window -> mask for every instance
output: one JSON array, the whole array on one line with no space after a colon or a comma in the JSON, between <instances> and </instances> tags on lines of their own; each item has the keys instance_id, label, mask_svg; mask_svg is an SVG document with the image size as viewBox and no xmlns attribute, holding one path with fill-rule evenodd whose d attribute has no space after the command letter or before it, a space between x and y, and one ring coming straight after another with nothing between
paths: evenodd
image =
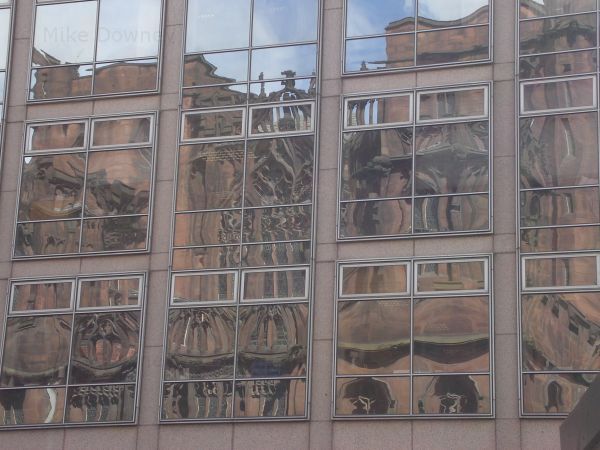
<instances>
[{"instance_id":1,"label":"window","mask_svg":"<svg viewBox=\"0 0 600 450\"><path fill-rule=\"evenodd\" d=\"M73 278L38 280L15 280L11 282L8 310L5 326L4 346L0 374L0 427L40 426L45 427L78 424L127 424L136 422L141 359L145 288L145 274L124 274L105 276L84 276Z\"/></svg>"},{"instance_id":2,"label":"window","mask_svg":"<svg viewBox=\"0 0 600 450\"><path fill-rule=\"evenodd\" d=\"M491 0L400 0L392 2L385 0L345 0L346 8L344 70L345 74L408 69L453 64L459 64L490 61L491 57L491 30L490 22Z\"/></svg>"},{"instance_id":3,"label":"window","mask_svg":"<svg viewBox=\"0 0 600 450\"><path fill-rule=\"evenodd\" d=\"M436 234L485 232L490 230L490 154L489 85L481 85L364 96L348 97L344 100L344 113L341 149L339 239L354 239L422 236Z\"/></svg>"},{"instance_id":4,"label":"window","mask_svg":"<svg viewBox=\"0 0 600 450\"><path fill-rule=\"evenodd\" d=\"M598 8L595 0L550 2L546 0L521 0L518 38L520 73L519 161L520 197L519 214L520 236L520 271L521 404L522 417L565 416L569 414L600 370L600 360L597 356L600 302L600 278L598 274L598 252L600 248L600 201L598 115Z\"/></svg>"},{"instance_id":5,"label":"window","mask_svg":"<svg viewBox=\"0 0 600 450\"><path fill-rule=\"evenodd\" d=\"M269 419L295 419L308 417L309 325L312 291L314 167L316 148L318 25L318 0L295 2L287 0L238 0L222 3L206 0L188 0L183 79L180 145L178 153L170 302L168 310L166 354L163 368L161 422L190 422Z\"/></svg>"},{"instance_id":6,"label":"window","mask_svg":"<svg viewBox=\"0 0 600 450\"><path fill-rule=\"evenodd\" d=\"M3 139L3 133L5 113L5 106L8 86L7 85L7 78L11 37L11 27L12 23L11 16L11 1L8 0L4 1L0 1L0 148L2 147Z\"/></svg>"},{"instance_id":7,"label":"window","mask_svg":"<svg viewBox=\"0 0 600 450\"><path fill-rule=\"evenodd\" d=\"M81 0L59 3L53 3L37 0L30 79L29 101L36 101L77 97L153 92L157 92L162 22L163 0Z\"/></svg>"},{"instance_id":8,"label":"window","mask_svg":"<svg viewBox=\"0 0 600 450\"><path fill-rule=\"evenodd\" d=\"M27 125L26 147L23 157L14 253L14 258L21 258L113 252L139 252L148 250L148 241L154 166L154 141L155 113L112 117L100 117L49 122L32 122Z\"/></svg>"},{"instance_id":9,"label":"window","mask_svg":"<svg viewBox=\"0 0 600 450\"><path fill-rule=\"evenodd\" d=\"M338 263L338 291L336 315L335 418L371 417L491 416L493 412L492 389L492 308L489 256L474 258L470 257L387 261L343 262Z\"/></svg>"}]
</instances>

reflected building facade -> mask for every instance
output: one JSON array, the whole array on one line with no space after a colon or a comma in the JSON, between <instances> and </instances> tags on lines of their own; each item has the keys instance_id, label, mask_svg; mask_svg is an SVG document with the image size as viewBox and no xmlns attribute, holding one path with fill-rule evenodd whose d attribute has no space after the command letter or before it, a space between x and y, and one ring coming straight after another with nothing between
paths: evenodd
<instances>
[{"instance_id":1,"label":"reflected building facade","mask_svg":"<svg viewBox=\"0 0 600 450\"><path fill-rule=\"evenodd\" d=\"M7 84L12 27L12 0L6 0L0 3L0 156L2 153L4 128L6 109L5 107L7 94Z\"/></svg>"}]
</instances>

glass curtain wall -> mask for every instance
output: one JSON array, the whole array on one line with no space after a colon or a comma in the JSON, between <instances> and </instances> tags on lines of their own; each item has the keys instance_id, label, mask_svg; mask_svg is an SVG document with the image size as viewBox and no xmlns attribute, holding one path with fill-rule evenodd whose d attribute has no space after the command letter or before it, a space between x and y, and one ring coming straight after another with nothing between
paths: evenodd
<instances>
[{"instance_id":1,"label":"glass curtain wall","mask_svg":"<svg viewBox=\"0 0 600 450\"><path fill-rule=\"evenodd\" d=\"M600 203L598 121L598 7L596 0L520 0L519 46L520 102L519 129L519 190L520 265L521 407L522 416L564 416L569 414L600 370L600 280L598 276L598 256L600 249Z\"/></svg>"},{"instance_id":2,"label":"glass curtain wall","mask_svg":"<svg viewBox=\"0 0 600 450\"><path fill-rule=\"evenodd\" d=\"M182 99L172 249L172 273L164 356L161 421L257 420L307 418L307 379L309 370L313 235L314 167L316 159L316 117L317 113L319 0L237 0L226 2L207 0L188 0L186 37L181 92Z\"/></svg>"},{"instance_id":3,"label":"glass curtain wall","mask_svg":"<svg viewBox=\"0 0 600 450\"><path fill-rule=\"evenodd\" d=\"M11 0L0 0L0 155L3 143L4 121L5 121L7 93L8 87L7 78L10 49L12 20L11 11Z\"/></svg>"}]
</instances>

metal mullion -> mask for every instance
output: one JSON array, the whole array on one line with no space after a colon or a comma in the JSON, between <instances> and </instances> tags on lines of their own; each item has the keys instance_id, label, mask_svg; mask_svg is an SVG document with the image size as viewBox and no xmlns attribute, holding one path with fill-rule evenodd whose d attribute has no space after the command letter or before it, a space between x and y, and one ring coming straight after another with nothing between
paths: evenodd
<instances>
[{"instance_id":1,"label":"metal mullion","mask_svg":"<svg viewBox=\"0 0 600 450\"><path fill-rule=\"evenodd\" d=\"M351 41L364 40L369 39L382 38L386 38L392 36L400 36L404 35L405 36L410 35L416 33L413 29L412 31L407 31L387 33L382 33L368 34L352 36L346 36L346 40ZM307 42L312 43L311 40Z\"/></svg>"},{"instance_id":2,"label":"metal mullion","mask_svg":"<svg viewBox=\"0 0 600 450\"><path fill-rule=\"evenodd\" d=\"M408 415L413 417L414 413L413 411L414 393L414 376L415 372L414 367L414 318L415 298L414 294L416 287L416 263L414 258L409 265L408 281L410 288L410 355L409 380L409 402Z\"/></svg>"},{"instance_id":3,"label":"metal mullion","mask_svg":"<svg viewBox=\"0 0 600 450\"><path fill-rule=\"evenodd\" d=\"M557 369L559 370L543 371L524 370L523 375L529 374L536 375L552 375L573 374L589 374L591 375L596 374L600 374L600 371L592 369L577 370L573 369L565 370Z\"/></svg>"},{"instance_id":4,"label":"metal mullion","mask_svg":"<svg viewBox=\"0 0 600 450\"><path fill-rule=\"evenodd\" d=\"M528 230L557 229L562 228L571 228L592 227L596 227L600 225L600 222L591 222L593 223L569 224L551 225L529 226L521 226L519 227L521 231ZM548 251L555 253L561 253L570 252L570 249L565 251ZM575 251L582 251L589 252L594 250L572 250ZM537 252L522 252L522 254L533 253L539 253ZM600 250L600 249L596 249L596 250Z\"/></svg>"},{"instance_id":5,"label":"metal mullion","mask_svg":"<svg viewBox=\"0 0 600 450\"><path fill-rule=\"evenodd\" d=\"M570 13L555 14L543 16L529 17L519 17L519 22L530 22L538 20L556 19L578 15L583 15L588 14L597 13L597 10L592 10L588 11L585 11Z\"/></svg>"},{"instance_id":6,"label":"metal mullion","mask_svg":"<svg viewBox=\"0 0 600 450\"><path fill-rule=\"evenodd\" d=\"M95 34L94 47L93 68L92 76L91 93L92 97L94 95L95 89L96 66L98 45L99 35L98 37L99 31L100 9L102 0L96 0L96 21ZM83 230L83 225L82 228ZM80 244L81 246L81 241Z\"/></svg>"},{"instance_id":7,"label":"metal mullion","mask_svg":"<svg viewBox=\"0 0 600 450\"><path fill-rule=\"evenodd\" d=\"M71 370L71 365L74 339L75 331L76 311L76 307L78 303L79 287L79 277L73 277L74 283L72 295L72 307L71 316L72 314L71 333L69 347L69 351L68 353L69 357L67 367L67 371L64 386L65 384L65 396L64 400L63 411L62 424L65 425L67 424L67 420L66 422L69 393L69 385Z\"/></svg>"},{"instance_id":8,"label":"metal mullion","mask_svg":"<svg viewBox=\"0 0 600 450\"><path fill-rule=\"evenodd\" d=\"M411 228L408 235L415 235L416 213L415 203L416 193L416 163L417 143L416 139L417 131L418 109L419 96L415 88L411 96L412 100L412 141L412 165L411 188L410 198L411 204ZM411 328L412 326L412 292L414 288L412 280L409 280L411 289ZM412 373L411 371L410 392L410 397L411 405L410 410L412 413ZM412 277L413 261L409 264L410 270L410 276ZM415 66L416 64L416 33L415 35ZM416 28L416 20L418 20L418 13L415 19L415 30ZM412 352L411 354L411 370L412 368ZM412 346L412 333L411 335L411 348ZM414 1L418 5L419 0Z\"/></svg>"},{"instance_id":9,"label":"metal mullion","mask_svg":"<svg viewBox=\"0 0 600 450\"><path fill-rule=\"evenodd\" d=\"M520 188L521 193L525 192L546 191L557 191L569 189L597 188L600 185L597 183L593 184L571 185L558 186L550 187L528 188Z\"/></svg>"},{"instance_id":10,"label":"metal mullion","mask_svg":"<svg viewBox=\"0 0 600 450\"><path fill-rule=\"evenodd\" d=\"M417 32L418 22L419 12L418 14L419 8L419 4L420 0L414 0L414 28L412 32L413 36L413 61L412 68L417 67L417 58L418 54L417 45L417 36L418 36ZM416 114L413 118L413 123L416 123ZM411 379L411 400L412 398L412 377ZM416 106L416 96L414 93L413 95L415 98L414 102ZM410 410L412 413L412 406ZM413 232L411 229L411 234ZM413 92L415 91L413 88Z\"/></svg>"}]
</instances>

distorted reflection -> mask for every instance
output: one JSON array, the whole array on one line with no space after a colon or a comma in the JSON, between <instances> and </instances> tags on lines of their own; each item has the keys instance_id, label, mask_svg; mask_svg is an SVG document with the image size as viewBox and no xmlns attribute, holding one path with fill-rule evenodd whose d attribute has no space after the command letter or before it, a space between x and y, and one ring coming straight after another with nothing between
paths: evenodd
<instances>
[{"instance_id":1,"label":"distorted reflection","mask_svg":"<svg viewBox=\"0 0 600 450\"><path fill-rule=\"evenodd\" d=\"M479 375L453 375L449 376L415 377L413 381L413 414L419 414L491 414L490 385L490 377Z\"/></svg>"},{"instance_id":2,"label":"distorted reflection","mask_svg":"<svg viewBox=\"0 0 600 450\"><path fill-rule=\"evenodd\" d=\"M531 373L527 374L523 374L522 380L523 392L523 409L525 414L567 414L571 412L596 378L597 373L566 373L546 374L542 373L536 374Z\"/></svg>"},{"instance_id":3,"label":"distorted reflection","mask_svg":"<svg viewBox=\"0 0 600 450\"><path fill-rule=\"evenodd\" d=\"M534 78L538 78L585 73L596 72L597 68L596 50L571 52L555 53L544 55L534 55L520 58L520 67L519 76L521 79Z\"/></svg>"},{"instance_id":4,"label":"distorted reflection","mask_svg":"<svg viewBox=\"0 0 600 450\"><path fill-rule=\"evenodd\" d=\"M594 11L596 8L596 0L563 0L559 1L553 0L520 0L520 17L525 18L547 16L578 13L581 12Z\"/></svg>"},{"instance_id":5,"label":"distorted reflection","mask_svg":"<svg viewBox=\"0 0 600 450\"><path fill-rule=\"evenodd\" d=\"M362 265L352 266L342 266L341 271L341 290L340 294L343 296L360 295L388 295L393 294L400 295L409 293L408 286L408 264L402 263L400 264Z\"/></svg>"},{"instance_id":6,"label":"distorted reflection","mask_svg":"<svg viewBox=\"0 0 600 450\"><path fill-rule=\"evenodd\" d=\"M45 282L43 283L32 283L14 284L11 294L12 298L11 307L11 312L38 311L48 310L69 309L72 307L73 282Z\"/></svg>"},{"instance_id":7,"label":"distorted reflection","mask_svg":"<svg viewBox=\"0 0 600 450\"><path fill-rule=\"evenodd\" d=\"M168 420L218 419L227 418L231 418L233 413L233 382L222 382L203 381L191 383L168 383L164 385L163 392L161 419Z\"/></svg>"},{"instance_id":8,"label":"distorted reflection","mask_svg":"<svg viewBox=\"0 0 600 450\"><path fill-rule=\"evenodd\" d=\"M385 37L379 37L347 40L345 52L345 72L352 72L404 68L415 65L415 35L411 33L409 34L392 35Z\"/></svg>"},{"instance_id":9,"label":"distorted reflection","mask_svg":"<svg viewBox=\"0 0 600 450\"><path fill-rule=\"evenodd\" d=\"M269 243L243 246L243 252L242 265L246 267L289 265L297 265L310 264L311 260L311 241L286 242Z\"/></svg>"},{"instance_id":10,"label":"distorted reflection","mask_svg":"<svg viewBox=\"0 0 600 450\"><path fill-rule=\"evenodd\" d=\"M67 221L47 222L37 222L21 223L17 225L15 245L15 256L19 257L77 253L79 249L80 233L80 228L81 224L79 220L71 220Z\"/></svg>"},{"instance_id":11,"label":"distorted reflection","mask_svg":"<svg viewBox=\"0 0 600 450\"><path fill-rule=\"evenodd\" d=\"M289 78L288 74L293 73L295 77L307 77L316 75L317 53L317 48L316 44L306 44L302 45L256 49L252 51L251 81L255 81L272 79Z\"/></svg>"},{"instance_id":12,"label":"distorted reflection","mask_svg":"<svg viewBox=\"0 0 600 450\"><path fill-rule=\"evenodd\" d=\"M485 23L489 21L488 13L489 5L489 0L417 0L418 4L419 20L419 29L441 28L445 27L471 25Z\"/></svg>"},{"instance_id":13,"label":"distorted reflection","mask_svg":"<svg viewBox=\"0 0 600 450\"><path fill-rule=\"evenodd\" d=\"M248 98L248 86L245 84L236 84L232 85L219 85L193 88L182 88L182 101L183 109L210 108L216 108L240 105L241 106L245 105Z\"/></svg>"},{"instance_id":14,"label":"distorted reflection","mask_svg":"<svg viewBox=\"0 0 600 450\"><path fill-rule=\"evenodd\" d=\"M303 240L310 239L312 223L312 207L308 205L306 206L300 206L282 207L258 209L246 209L244 212L244 223L243 236L244 242L265 242L286 241Z\"/></svg>"},{"instance_id":15,"label":"distorted reflection","mask_svg":"<svg viewBox=\"0 0 600 450\"><path fill-rule=\"evenodd\" d=\"M59 98L76 97L91 95L92 91L93 65L68 65L70 66L49 67L33 69L31 73L31 83L29 93L29 99L34 100L55 99Z\"/></svg>"},{"instance_id":16,"label":"distorted reflection","mask_svg":"<svg viewBox=\"0 0 600 450\"><path fill-rule=\"evenodd\" d=\"M487 289L487 278L486 265L482 259L481 261L459 261L418 263L417 266L416 290L418 293L460 291L477 291Z\"/></svg>"},{"instance_id":17,"label":"distorted reflection","mask_svg":"<svg viewBox=\"0 0 600 450\"><path fill-rule=\"evenodd\" d=\"M529 229L521 230L521 250L524 252L544 252L557 251L580 250L594 250L600 247L600 227L596 226L587 226L585 227L569 227Z\"/></svg>"},{"instance_id":18,"label":"distorted reflection","mask_svg":"<svg viewBox=\"0 0 600 450\"><path fill-rule=\"evenodd\" d=\"M42 124L38 125L34 124L28 127L27 146L28 151L60 150L81 149L85 149L86 127L86 122L75 122L70 122L54 124Z\"/></svg>"},{"instance_id":19,"label":"distorted reflection","mask_svg":"<svg viewBox=\"0 0 600 450\"><path fill-rule=\"evenodd\" d=\"M316 78L300 79L288 78L295 75L293 72L285 71L286 80L278 81L254 83L250 84L250 88L249 103L267 103L293 101L312 99L316 98Z\"/></svg>"},{"instance_id":20,"label":"distorted reflection","mask_svg":"<svg viewBox=\"0 0 600 450\"><path fill-rule=\"evenodd\" d=\"M597 39L596 13L591 14L571 15L564 17L556 17L544 19L525 21L521 22L520 27L520 54L555 52L596 47Z\"/></svg>"},{"instance_id":21,"label":"distorted reflection","mask_svg":"<svg viewBox=\"0 0 600 450\"><path fill-rule=\"evenodd\" d=\"M130 306L139 306L141 302L141 278L117 278L90 280L85 280L80 283L79 295L79 308L106 308Z\"/></svg>"},{"instance_id":22,"label":"distorted reflection","mask_svg":"<svg viewBox=\"0 0 600 450\"><path fill-rule=\"evenodd\" d=\"M525 83L521 85L522 95L521 101L523 113L528 113L540 111L577 109L582 108L590 108L596 106L595 91L595 79L591 77L585 77L558 81L536 82Z\"/></svg>"},{"instance_id":23,"label":"distorted reflection","mask_svg":"<svg viewBox=\"0 0 600 450\"><path fill-rule=\"evenodd\" d=\"M298 379L284 379L282 380L272 380L240 381L236 383L235 391L236 390L234 410L234 416L241 418L264 417L301 417L306 415L306 381Z\"/></svg>"},{"instance_id":24,"label":"distorted reflection","mask_svg":"<svg viewBox=\"0 0 600 450\"><path fill-rule=\"evenodd\" d=\"M125 145L138 144L150 144L152 135L152 126L153 122L151 117L136 117L132 118L106 119L97 119L92 122L93 129L92 134L93 140L92 147Z\"/></svg>"},{"instance_id":25,"label":"distorted reflection","mask_svg":"<svg viewBox=\"0 0 600 450\"><path fill-rule=\"evenodd\" d=\"M351 203L342 203L340 214L340 236L344 238L357 237L401 235L410 233L412 229L412 203L411 199L397 199L399 200L374 201Z\"/></svg>"},{"instance_id":26,"label":"distorted reflection","mask_svg":"<svg viewBox=\"0 0 600 450\"><path fill-rule=\"evenodd\" d=\"M0 390L0 426L29 425L58 424L62 423L64 412L65 392L65 388L46 388L42 389L26 389Z\"/></svg>"},{"instance_id":27,"label":"distorted reflection","mask_svg":"<svg viewBox=\"0 0 600 450\"><path fill-rule=\"evenodd\" d=\"M212 212L189 214L177 214L175 218L174 243L175 246L207 245L215 245L234 244L240 242L242 219L240 210Z\"/></svg>"},{"instance_id":28,"label":"distorted reflection","mask_svg":"<svg viewBox=\"0 0 600 450\"><path fill-rule=\"evenodd\" d=\"M346 33L347 37L361 36L390 33L396 31L409 31L414 30L415 0L347 0L347 16ZM403 23L401 28L394 24Z\"/></svg>"},{"instance_id":29,"label":"distorted reflection","mask_svg":"<svg viewBox=\"0 0 600 450\"><path fill-rule=\"evenodd\" d=\"M202 112L188 113L184 115L182 140L186 141L198 139L239 137L244 135L244 109L232 109L230 110L224 110L216 112Z\"/></svg>"},{"instance_id":30,"label":"distorted reflection","mask_svg":"<svg viewBox=\"0 0 600 450\"><path fill-rule=\"evenodd\" d=\"M594 256L580 256L578 257L554 257L526 259L524 263L525 266L524 275L525 288L561 287L578 286L594 286L598 284L597 273L597 258Z\"/></svg>"},{"instance_id":31,"label":"distorted reflection","mask_svg":"<svg viewBox=\"0 0 600 450\"><path fill-rule=\"evenodd\" d=\"M379 378L365 377L363 378L337 378L336 383L336 397L335 414L340 416L359 415L406 415L410 413L410 379L398 377L383 377Z\"/></svg>"},{"instance_id":32,"label":"distorted reflection","mask_svg":"<svg viewBox=\"0 0 600 450\"><path fill-rule=\"evenodd\" d=\"M242 301L254 301L280 299L304 299L308 297L307 286L308 288L308 277L307 270L303 269L297 270L257 271L248 271L243 274L244 278L242 284L243 294Z\"/></svg>"},{"instance_id":33,"label":"distorted reflection","mask_svg":"<svg viewBox=\"0 0 600 450\"><path fill-rule=\"evenodd\" d=\"M390 124L406 124L412 122L412 96L409 94L367 98L363 99L348 99L346 103L346 128L362 126Z\"/></svg>"},{"instance_id":34,"label":"distorted reflection","mask_svg":"<svg viewBox=\"0 0 600 450\"><path fill-rule=\"evenodd\" d=\"M174 249L173 254L173 270L190 270L213 269L231 268L240 266L240 248L238 244L233 246L199 247L184 249Z\"/></svg>"},{"instance_id":35,"label":"distorted reflection","mask_svg":"<svg viewBox=\"0 0 600 450\"><path fill-rule=\"evenodd\" d=\"M416 65L419 66L445 64L484 60L488 58L490 53L490 26L477 26L475 27L469 27L428 32L417 34L417 46Z\"/></svg>"},{"instance_id":36,"label":"distorted reflection","mask_svg":"<svg viewBox=\"0 0 600 450\"><path fill-rule=\"evenodd\" d=\"M248 51L235 51L237 52L217 53L185 56L184 63L183 86L186 87L211 85L246 81L248 76Z\"/></svg>"},{"instance_id":37,"label":"distorted reflection","mask_svg":"<svg viewBox=\"0 0 600 450\"><path fill-rule=\"evenodd\" d=\"M250 121L251 125L250 132L251 135L288 133L299 132L312 132L314 127L313 120L313 104L309 104L287 105L283 105L270 107L254 108L250 111L251 116Z\"/></svg>"},{"instance_id":38,"label":"distorted reflection","mask_svg":"<svg viewBox=\"0 0 600 450\"><path fill-rule=\"evenodd\" d=\"M490 226L490 220L489 195L466 195L442 197L415 198L415 233L438 233L442 232L487 231Z\"/></svg>"},{"instance_id":39,"label":"distorted reflection","mask_svg":"<svg viewBox=\"0 0 600 450\"><path fill-rule=\"evenodd\" d=\"M534 190L521 192L521 227L528 227L562 225L589 224L595 224L600 222L600 206L598 199L600 195L598 186L597 187L583 188L547 190Z\"/></svg>"},{"instance_id":40,"label":"distorted reflection","mask_svg":"<svg viewBox=\"0 0 600 450\"><path fill-rule=\"evenodd\" d=\"M486 98L487 92L486 88L481 87L477 88L451 89L440 91L426 91L418 93L419 111L418 122L437 121L442 121L450 119L477 117L486 117L488 111Z\"/></svg>"},{"instance_id":41,"label":"distorted reflection","mask_svg":"<svg viewBox=\"0 0 600 450\"><path fill-rule=\"evenodd\" d=\"M134 216L130 217L119 217L100 219L89 219L83 221L83 237L81 247L82 252L124 251L133 250L143 250L147 248L148 232L148 216Z\"/></svg>"},{"instance_id":42,"label":"distorted reflection","mask_svg":"<svg viewBox=\"0 0 600 450\"><path fill-rule=\"evenodd\" d=\"M305 0L301 2L294 0L254 0L252 40L252 44L256 46L263 45L270 45L309 41L317 40L317 23L319 0Z\"/></svg>"},{"instance_id":43,"label":"distorted reflection","mask_svg":"<svg viewBox=\"0 0 600 450\"><path fill-rule=\"evenodd\" d=\"M172 298L173 303L231 302L235 300L236 279L235 272L223 273L212 273L208 272L191 275L178 275L174 277Z\"/></svg>"},{"instance_id":44,"label":"distorted reflection","mask_svg":"<svg viewBox=\"0 0 600 450\"><path fill-rule=\"evenodd\" d=\"M65 422L70 423L96 423L119 422L130 422L134 420L135 400L135 386L131 385L106 385L104 386L91 386L69 387L68 391L67 408L65 416Z\"/></svg>"}]
</instances>

